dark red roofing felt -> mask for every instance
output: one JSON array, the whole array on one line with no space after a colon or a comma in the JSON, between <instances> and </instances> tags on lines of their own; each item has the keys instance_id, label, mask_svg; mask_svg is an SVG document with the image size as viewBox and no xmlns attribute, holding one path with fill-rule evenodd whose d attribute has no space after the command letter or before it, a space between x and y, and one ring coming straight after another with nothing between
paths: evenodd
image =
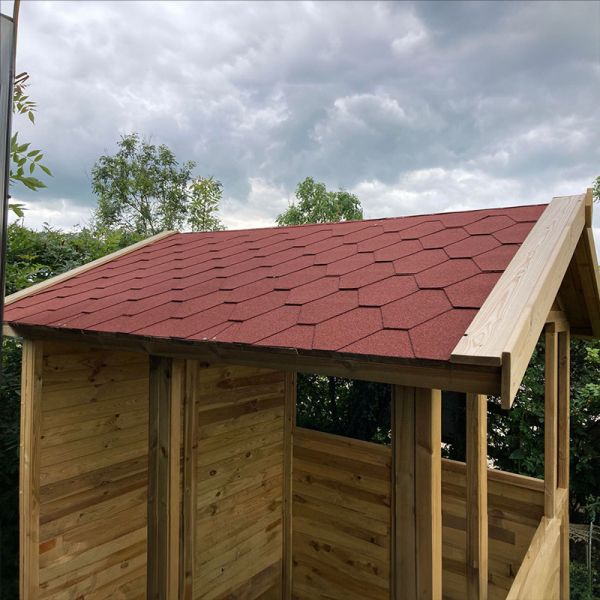
<instances>
[{"instance_id":1,"label":"dark red roofing felt","mask_svg":"<svg viewBox=\"0 0 600 600\"><path fill-rule=\"evenodd\" d=\"M115 332L154 337L331 351L377 356L446 360L543 210L545 205L531 206L339 223L238 231L174 234L7 306L6 322L103 332Z\"/></svg>"}]
</instances>

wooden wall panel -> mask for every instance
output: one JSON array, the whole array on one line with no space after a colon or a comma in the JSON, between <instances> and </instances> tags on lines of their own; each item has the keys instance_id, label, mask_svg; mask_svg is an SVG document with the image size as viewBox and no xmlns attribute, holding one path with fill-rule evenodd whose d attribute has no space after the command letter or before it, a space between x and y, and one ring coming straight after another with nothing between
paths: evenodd
<instances>
[{"instance_id":1,"label":"wooden wall panel","mask_svg":"<svg viewBox=\"0 0 600 600\"><path fill-rule=\"evenodd\" d=\"M39 562L40 597L54 600L75 598L88 600L115 597L131 599L145 597L146 555L148 388L148 359L146 355L45 342L44 346L40 446L40 529Z\"/></svg>"},{"instance_id":2,"label":"wooden wall panel","mask_svg":"<svg viewBox=\"0 0 600 600\"><path fill-rule=\"evenodd\" d=\"M389 598L391 449L387 447L298 428L294 432L293 497L293 561L294 565L293 598L299 600L317 599L328 600ZM529 547L544 512L544 481L496 471L488 470L489 550L489 600L504 600ZM448 600L464 600L467 596L466 558L466 467L464 463L442 460L442 500L443 520L442 543L443 565L443 599Z\"/></svg>"},{"instance_id":3,"label":"wooden wall panel","mask_svg":"<svg viewBox=\"0 0 600 600\"><path fill-rule=\"evenodd\" d=\"M305 429L297 428L294 435L293 480L293 598L299 600L371 600L388 600L390 592L391 454L387 447Z\"/></svg>"},{"instance_id":4,"label":"wooden wall panel","mask_svg":"<svg viewBox=\"0 0 600 600\"><path fill-rule=\"evenodd\" d=\"M248 600L281 598L282 568L282 499L283 491L284 373L255 368L222 366L199 369L196 386L197 427L196 528L193 597L204 600L231 598Z\"/></svg>"}]
</instances>

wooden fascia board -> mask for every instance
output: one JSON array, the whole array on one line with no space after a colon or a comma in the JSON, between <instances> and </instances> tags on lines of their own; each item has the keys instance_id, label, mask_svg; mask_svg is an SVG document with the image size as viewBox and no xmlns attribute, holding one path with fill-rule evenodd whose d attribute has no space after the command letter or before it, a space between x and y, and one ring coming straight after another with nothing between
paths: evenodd
<instances>
[{"instance_id":1,"label":"wooden fascia board","mask_svg":"<svg viewBox=\"0 0 600 600\"><path fill-rule=\"evenodd\" d=\"M492 291L451 355L451 363L497 366L502 368L501 394L503 407L510 408L536 344L586 224L586 195L555 197L541 216Z\"/></svg>"},{"instance_id":2,"label":"wooden fascia board","mask_svg":"<svg viewBox=\"0 0 600 600\"><path fill-rule=\"evenodd\" d=\"M4 326L5 334L34 339L61 340L123 350L127 350L167 357L193 359L212 364L217 363L256 367L271 368L286 371L312 373L378 382L452 391L499 395L501 387L501 372L499 367L450 363L446 361L428 361L343 355L333 352L306 352L283 348L256 347L205 341L196 342L182 340L151 338L126 334L61 329L42 326L11 323Z\"/></svg>"},{"instance_id":3,"label":"wooden fascia board","mask_svg":"<svg viewBox=\"0 0 600 600\"><path fill-rule=\"evenodd\" d=\"M6 306L21 299L38 293L56 284L64 281L88 271L94 268L126 255L143 247L175 234L177 232L171 231L165 231L126 247L70 270L18 291L6 297L4 302Z\"/></svg>"}]
</instances>

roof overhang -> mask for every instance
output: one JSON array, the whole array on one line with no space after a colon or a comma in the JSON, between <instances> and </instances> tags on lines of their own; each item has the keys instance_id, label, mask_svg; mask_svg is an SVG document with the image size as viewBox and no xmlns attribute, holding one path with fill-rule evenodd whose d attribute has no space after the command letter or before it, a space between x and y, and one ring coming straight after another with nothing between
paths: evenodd
<instances>
[{"instance_id":1,"label":"roof overhang","mask_svg":"<svg viewBox=\"0 0 600 600\"><path fill-rule=\"evenodd\" d=\"M542 215L486 300L451 355L451 363L501 367L501 394L503 407L510 408L521 383L526 369L554 302L558 298L575 335L600 337L600 288L598 266L592 231L592 192L590 188L586 194L554 198Z\"/></svg>"}]
</instances>

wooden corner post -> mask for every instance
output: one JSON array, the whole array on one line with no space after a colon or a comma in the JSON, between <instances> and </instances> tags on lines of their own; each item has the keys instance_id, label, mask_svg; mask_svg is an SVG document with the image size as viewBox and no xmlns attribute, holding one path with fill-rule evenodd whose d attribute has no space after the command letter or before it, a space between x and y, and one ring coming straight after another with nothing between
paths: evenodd
<instances>
[{"instance_id":1,"label":"wooden corner post","mask_svg":"<svg viewBox=\"0 0 600 600\"><path fill-rule=\"evenodd\" d=\"M476 394L467 394L466 427L467 436L466 445L466 471L467 541L467 596L469 600L487 600L488 596L488 519L487 496L487 400L485 396Z\"/></svg>"},{"instance_id":2,"label":"wooden corner post","mask_svg":"<svg viewBox=\"0 0 600 600\"><path fill-rule=\"evenodd\" d=\"M392 579L394 600L442 600L442 521L441 498L441 391L435 390L395 386L393 393L392 442L393 469L392 548Z\"/></svg>"},{"instance_id":3,"label":"wooden corner post","mask_svg":"<svg viewBox=\"0 0 600 600\"><path fill-rule=\"evenodd\" d=\"M544 460L545 506L544 514L549 519L554 518L556 511L556 496L558 471L557 462L557 424L558 418L557 407L558 385L558 335L551 325L546 325L545 334L545 398L544 421L544 435L545 443Z\"/></svg>"},{"instance_id":4,"label":"wooden corner post","mask_svg":"<svg viewBox=\"0 0 600 600\"><path fill-rule=\"evenodd\" d=\"M39 531L40 509L40 450L43 350L42 341L23 340L20 434L20 481L19 496L20 528L20 598L24 600L36 600L39 594Z\"/></svg>"},{"instance_id":5,"label":"wooden corner post","mask_svg":"<svg viewBox=\"0 0 600 600\"><path fill-rule=\"evenodd\" d=\"M558 434L557 438L558 446L558 463L557 484L558 488L565 490L564 496L564 504L561 508L561 541L560 572L560 594L561 600L568 600L570 595L569 572L569 490L570 432L570 332L568 328L558 334Z\"/></svg>"},{"instance_id":6,"label":"wooden corner post","mask_svg":"<svg viewBox=\"0 0 600 600\"><path fill-rule=\"evenodd\" d=\"M180 457L181 435L181 413L185 384L185 361L162 357L150 356L149 405L148 504L147 598L153 600L170 600L179 597L180 504Z\"/></svg>"},{"instance_id":7,"label":"wooden corner post","mask_svg":"<svg viewBox=\"0 0 600 600\"><path fill-rule=\"evenodd\" d=\"M283 499L283 537L282 560L282 600L287 600L292 597L293 585L293 567L292 544L293 522L292 508L293 502L293 440L296 418L297 374L289 371L285 376L284 436L284 462Z\"/></svg>"}]
</instances>

